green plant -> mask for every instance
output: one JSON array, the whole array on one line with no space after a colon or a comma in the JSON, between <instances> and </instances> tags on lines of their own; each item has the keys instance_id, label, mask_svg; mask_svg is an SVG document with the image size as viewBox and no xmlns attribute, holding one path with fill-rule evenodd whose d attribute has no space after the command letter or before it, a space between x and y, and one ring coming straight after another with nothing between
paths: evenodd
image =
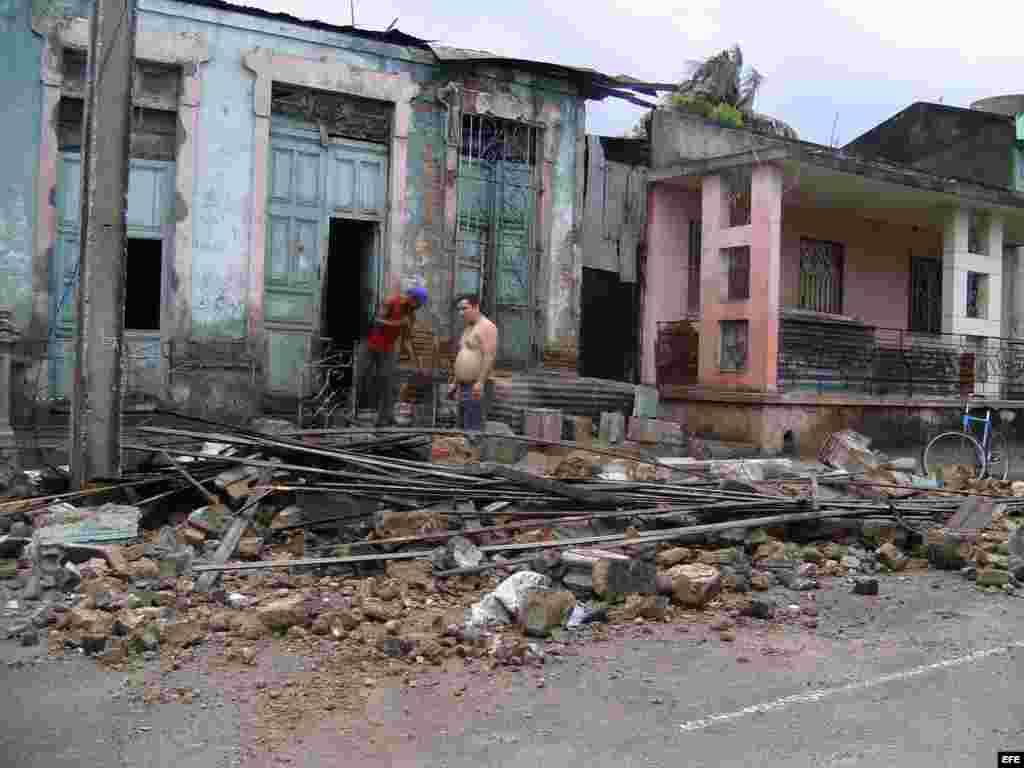
<instances>
[{"instance_id":1,"label":"green plant","mask_svg":"<svg viewBox=\"0 0 1024 768\"><path fill-rule=\"evenodd\" d=\"M739 128L743 126L744 122L743 114L736 108L728 104L721 103L713 108L710 115L710 119L728 127Z\"/></svg>"}]
</instances>

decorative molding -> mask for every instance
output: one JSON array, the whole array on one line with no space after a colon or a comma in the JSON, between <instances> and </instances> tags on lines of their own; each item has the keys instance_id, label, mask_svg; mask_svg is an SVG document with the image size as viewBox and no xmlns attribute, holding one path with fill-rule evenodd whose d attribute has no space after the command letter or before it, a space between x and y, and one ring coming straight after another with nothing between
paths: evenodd
<instances>
[{"instance_id":1,"label":"decorative molding","mask_svg":"<svg viewBox=\"0 0 1024 768\"><path fill-rule=\"evenodd\" d=\"M136 36L136 60L180 67L181 71L177 108L179 128L174 187L177 203L172 242L166 252L173 253L173 263L164 265L165 272L173 272L177 279L163 282L177 286L176 295L164 297L161 322L163 342L187 338L191 328L191 287L193 219L189 213L194 192L194 135L198 122L201 88L201 64L210 60L209 44L204 33L161 33L140 30ZM49 320L49 277L51 255L56 236L56 211L51 197L56 188L59 151L54 115L58 107L64 82L63 59L65 49L88 50L90 20L76 17L33 16L32 29L43 38L40 68L43 100L37 197L34 299L32 325L33 334L46 337Z\"/></svg>"},{"instance_id":2,"label":"decorative molding","mask_svg":"<svg viewBox=\"0 0 1024 768\"><path fill-rule=\"evenodd\" d=\"M408 72L388 73L356 67L326 56L316 59L281 54L258 46L242 56L244 67L256 75L253 91L253 108L256 119L254 128L252 201L250 239L250 275L248 305L248 333L254 354L265 354L265 332L263 315L268 169L273 84L278 83L391 103L393 107L389 139L389 159L388 208L382 241L384 245L382 257L385 274L401 274L403 265L398 263L402 253L403 221L406 215L405 192L407 165L407 142L412 110L411 102L421 90Z\"/></svg>"}]
</instances>

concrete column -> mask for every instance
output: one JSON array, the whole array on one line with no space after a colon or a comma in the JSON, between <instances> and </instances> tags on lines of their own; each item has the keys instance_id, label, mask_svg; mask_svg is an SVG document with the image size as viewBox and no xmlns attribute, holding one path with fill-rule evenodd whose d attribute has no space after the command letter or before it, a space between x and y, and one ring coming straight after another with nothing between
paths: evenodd
<instances>
[{"instance_id":1,"label":"concrete column","mask_svg":"<svg viewBox=\"0 0 1024 768\"><path fill-rule=\"evenodd\" d=\"M981 237L984 254L971 253L968 248L969 211L963 207L949 211L944 229L943 269L942 332L965 335L997 337L1002 335L1003 220L997 213L986 216ZM982 317L967 317L968 274L972 272L987 276L987 294Z\"/></svg>"},{"instance_id":2,"label":"concrete column","mask_svg":"<svg viewBox=\"0 0 1024 768\"><path fill-rule=\"evenodd\" d=\"M969 250L969 227L971 212L963 206L948 212L944 232L942 332L953 334L964 354L971 353L975 355L975 395L996 396L1000 393L998 381L989 381L989 362L997 352L998 341L989 340L1003 335L1003 219L995 211L984 215L979 233L980 249L985 253L974 253ZM970 273L983 275L985 295L979 298L979 317L969 317L967 313ZM961 357L961 366L968 359Z\"/></svg>"},{"instance_id":3,"label":"concrete column","mask_svg":"<svg viewBox=\"0 0 1024 768\"><path fill-rule=\"evenodd\" d=\"M1008 293L1011 301L1008 314L1009 322L1008 335L1018 338L1024 338L1024 247L1019 247L1012 250L1009 262L1013 267L1007 278L1010 285Z\"/></svg>"},{"instance_id":4,"label":"concrete column","mask_svg":"<svg viewBox=\"0 0 1024 768\"><path fill-rule=\"evenodd\" d=\"M103 62L102 78L89 77L83 140L81 246L79 261L80 285L77 300L79 326L76 341L78 366L73 387L71 453L72 480L79 489L93 477L118 477L121 469L121 412L123 396L123 348L126 216L129 173L130 117L136 20L135 4L131 0L125 5L113 0L98 0L93 10L88 71L95 74Z\"/></svg>"},{"instance_id":5,"label":"concrete column","mask_svg":"<svg viewBox=\"0 0 1024 768\"><path fill-rule=\"evenodd\" d=\"M726 185L720 175L706 177L702 180L701 227L701 237L702 243L700 285L701 297L701 312L699 326L699 337L698 382L702 385L720 385L720 315L718 253L719 232L727 222L724 218L726 210L725 201Z\"/></svg>"},{"instance_id":6,"label":"concrete column","mask_svg":"<svg viewBox=\"0 0 1024 768\"><path fill-rule=\"evenodd\" d=\"M13 321L13 307L3 305L0 309L0 462L16 451L16 444L13 429L10 421L12 384L11 379L11 361L13 354L13 346L18 337L18 333Z\"/></svg>"},{"instance_id":7,"label":"concrete column","mask_svg":"<svg viewBox=\"0 0 1024 768\"><path fill-rule=\"evenodd\" d=\"M751 245L750 273L751 313L750 363L752 372L756 370L758 377L753 383L764 391L777 391L781 265L781 232L783 176L781 170L775 166L766 164L755 167L752 180Z\"/></svg>"}]
</instances>

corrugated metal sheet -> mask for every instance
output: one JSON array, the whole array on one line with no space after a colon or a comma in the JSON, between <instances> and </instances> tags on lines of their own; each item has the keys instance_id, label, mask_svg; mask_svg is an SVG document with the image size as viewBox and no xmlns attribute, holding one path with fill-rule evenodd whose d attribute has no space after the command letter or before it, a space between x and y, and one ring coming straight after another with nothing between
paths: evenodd
<instances>
[{"instance_id":1,"label":"corrugated metal sheet","mask_svg":"<svg viewBox=\"0 0 1024 768\"><path fill-rule=\"evenodd\" d=\"M628 383L556 373L535 372L494 379L495 386L494 397L487 419L504 422L520 433L523 428L523 411L529 408L553 408L562 410L565 415L588 416L599 424L601 412L619 411L628 415L632 413L634 397L634 386Z\"/></svg>"}]
</instances>

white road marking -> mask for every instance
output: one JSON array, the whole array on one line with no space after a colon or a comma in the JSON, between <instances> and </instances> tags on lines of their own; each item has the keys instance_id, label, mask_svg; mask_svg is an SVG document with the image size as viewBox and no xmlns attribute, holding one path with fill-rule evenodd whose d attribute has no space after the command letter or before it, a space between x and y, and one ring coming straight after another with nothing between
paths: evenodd
<instances>
[{"instance_id":1,"label":"white road marking","mask_svg":"<svg viewBox=\"0 0 1024 768\"><path fill-rule=\"evenodd\" d=\"M685 732L701 730L716 724L736 720L746 716L780 710L796 704L814 703L826 698L841 694L864 690L891 682L904 680L937 671L963 665L990 657L1005 654L1015 648L1024 648L1024 642L1015 642L1006 646L982 651L978 651L959 657L916 667L911 669L837 687L820 689L806 693L791 695L731 712L715 714L708 717L685 722L679 726Z\"/></svg>"}]
</instances>

